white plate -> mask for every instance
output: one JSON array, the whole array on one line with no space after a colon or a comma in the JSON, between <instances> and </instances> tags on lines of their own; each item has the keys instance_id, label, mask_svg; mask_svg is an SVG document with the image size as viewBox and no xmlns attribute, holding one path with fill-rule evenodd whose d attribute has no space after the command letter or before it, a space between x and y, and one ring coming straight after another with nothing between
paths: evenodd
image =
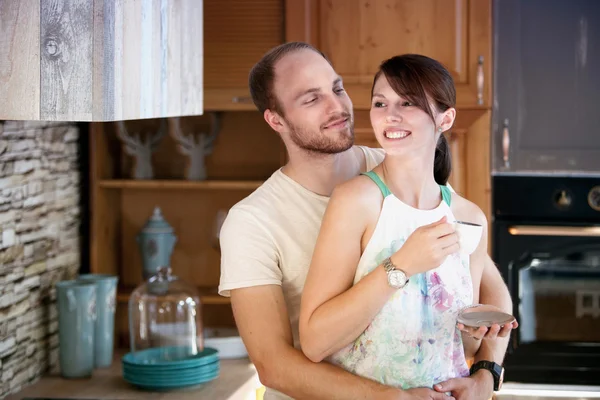
<instances>
[{"instance_id":1,"label":"white plate","mask_svg":"<svg viewBox=\"0 0 600 400\"><path fill-rule=\"evenodd\" d=\"M204 328L204 343L205 347L209 347L217 349L219 352L219 357L222 359L244 358L248 356L247 351L236 328Z\"/></svg>"}]
</instances>

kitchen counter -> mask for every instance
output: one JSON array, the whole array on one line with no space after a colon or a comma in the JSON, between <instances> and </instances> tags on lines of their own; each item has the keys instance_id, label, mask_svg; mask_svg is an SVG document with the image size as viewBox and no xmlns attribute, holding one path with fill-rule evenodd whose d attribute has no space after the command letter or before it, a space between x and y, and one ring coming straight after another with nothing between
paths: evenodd
<instances>
[{"instance_id":1,"label":"kitchen counter","mask_svg":"<svg viewBox=\"0 0 600 400\"><path fill-rule=\"evenodd\" d=\"M94 370L93 377L84 379L65 379L56 375L46 375L32 385L25 387L17 393L7 396L4 400L22 400L26 398L33 398L48 399L52 398L75 399L138 400L195 400L199 399L224 400L247 400L256 398L256 390L261 386L256 370L248 358L241 359L221 360L220 376L213 381L194 387L170 391L156 392L143 391L123 380L120 358L126 351L115 352L115 356L112 366L108 368Z\"/></svg>"}]
</instances>

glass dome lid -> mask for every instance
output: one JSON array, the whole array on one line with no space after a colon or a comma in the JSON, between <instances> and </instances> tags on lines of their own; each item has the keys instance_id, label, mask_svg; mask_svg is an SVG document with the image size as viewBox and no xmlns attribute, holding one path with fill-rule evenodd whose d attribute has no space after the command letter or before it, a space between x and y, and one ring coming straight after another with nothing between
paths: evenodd
<instances>
[{"instance_id":1,"label":"glass dome lid","mask_svg":"<svg viewBox=\"0 0 600 400\"><path fill-rule=\"evenodd\" d=\"M172 274L170 267L160 267L156 274L136 288L132 293L129 300L129 323L131 352L135 356L145 350L151 350L155 361L177 360L196 355L204 349L202 318L202 306L198 290Z\"/></svg>"}]
</instances>

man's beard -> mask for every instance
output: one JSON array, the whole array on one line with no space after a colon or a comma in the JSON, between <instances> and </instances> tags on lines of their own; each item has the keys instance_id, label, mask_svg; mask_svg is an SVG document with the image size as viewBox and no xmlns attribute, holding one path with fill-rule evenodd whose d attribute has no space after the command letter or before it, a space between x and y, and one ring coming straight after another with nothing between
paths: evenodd
<instances>
[{"instance_id":1,"label":"man's beard","mask_svg":"<svg viewBox=\"0 0 600 400\"><path fill-rule=\"evenodd\" d=\"M341 117L348 117L348 127L343 130L334 132L325 132L322 126L318 133L300 126L296 126L289 121L287 123L290 129L290 136L292 141L300 148L313 153L322 154L337 154L345 151L352 147L354 143L354 121L350 114L345 114ZM341 116L330 119L332 121Z\"/></svg>"}]
</instances>

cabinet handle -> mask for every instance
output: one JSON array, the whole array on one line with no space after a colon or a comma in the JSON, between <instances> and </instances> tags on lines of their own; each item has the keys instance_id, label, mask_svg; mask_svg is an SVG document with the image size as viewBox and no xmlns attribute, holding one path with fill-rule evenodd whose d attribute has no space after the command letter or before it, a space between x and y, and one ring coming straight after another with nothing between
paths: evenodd
<instances>
[{"instance_id":1,"label":"cabinet handle","mask_svg":"<svg viewBox=\"0 0 600 400\"><path fill-rule=\"evenodd\" d=\"M252 101L250 97L248 96L236 96L232 98L232 102L235 103L249 103Z\"/></svg>"},{"instance_id":2,"label":"cabinet handle","mask_svg":"<svg viewBox=\"0 0 600 400\"><path fill-rule=\"evenodd\" d=\"M509 126L509 120L505 118L503 125L502 145L503 151L503 159L505 168L509 168L509 152L510 140L508 124Z\"/></svg>"},{"instance_id":3,"label":"cabinet handle","mask_svg":"<svg viewBox=\"0 0 600 400\"><path fill-rule=\"evenodd\" d=\"M484 58L481 54L478 58L477 81L477 99L478 105L483 105L483 100L484 78L484 73L483 68Z\"/></svg>"}]
</instances>

